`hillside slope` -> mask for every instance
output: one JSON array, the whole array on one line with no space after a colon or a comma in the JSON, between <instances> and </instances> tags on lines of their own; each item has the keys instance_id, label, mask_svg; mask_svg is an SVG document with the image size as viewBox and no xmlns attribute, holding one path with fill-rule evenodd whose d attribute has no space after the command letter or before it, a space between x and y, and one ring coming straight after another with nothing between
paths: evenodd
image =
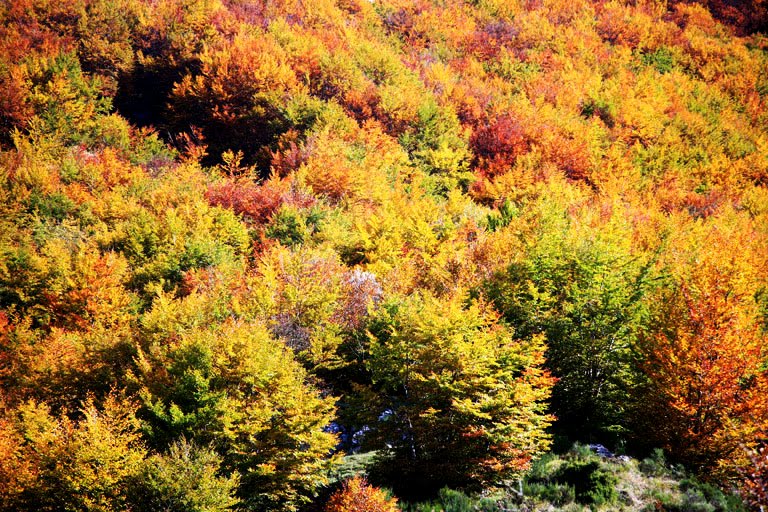
<instances>
[{"instance_id":1,"label":"hillside slope","mask_svg":"<svg viewBox=\"0 0 768 512\"><path fill-rule=\"evenodd\" d=\"M344 454L372 453L367 478L405 501L432 500L442 488L485 494L531 476L531 463L576 441L601 444L642 458L660 448L672 463L729 493L740 488L748 507L766 506L768 398L768 44L764 3L710 2L507 0L17 0L0 6L0 510L288 510L322 506Z\"/></svg>"}]
</instances>

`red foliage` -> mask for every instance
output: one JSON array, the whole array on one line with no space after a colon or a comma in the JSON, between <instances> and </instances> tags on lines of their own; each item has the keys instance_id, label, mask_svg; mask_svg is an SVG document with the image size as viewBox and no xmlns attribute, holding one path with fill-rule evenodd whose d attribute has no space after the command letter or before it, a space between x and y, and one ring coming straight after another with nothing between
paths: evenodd
<instances>
[{"instance_id":1,"label":"red foliage","mask_svg":"<svg viewBox=\"0 0 768 512\"><path fill-rule=\"evenodd\" d=\"M765 32L768 28L768 4L760 0L705 0L701 2L714 18L732 27L738 35L745 35L756 32ZM674 5L677 16L676 20L681 26L689 22L690 10L684 8L690 3L678 0L669 3ZM714 27L714 22L710 17L709 25ZM686 14L680 17L681 12ZM706 12L702 8L700 12Z\"/></svg>"},{"instance_id":2,"label":"red foliage","mask_svg":"<svg viewBox=\"0 0 768 512\"><path fill-rule=\"evenodd\" d=\"M231 209L236 213L242 215L245 221L255 224L265 224L274 212L280 207L289 191L289 184L286 180L271 179L259 185L244 179L234 179L221 182L210 186L206 194L207 199L211 205L220 206Z\"/></svg>"},{"instance_id":3,"label":"red foliage","mask_svg":"<svg viewBox=\"0 0 768 512\"><path fill-rule=\"evenodd\" d=\"M14 128L24 128L33 115L33 110L26 100L26 93L23 82L19 76L11 70L0 75L0 131L9 133Z\"/></svg>"},{"instance_id":4,"label":"red foliage","mask_svg":"<svg viewBox=\"0 0 768 512\"><path fill-rule=\"evenodd\" d=\"M389 14L384 17L384 24L390 31L398 33L407 41L416 41L422 36L417 27L416 18L429 9L429 4L423 0L419 0L410 3L407 8L403 7Z\"/></svg>"},{"instance_id":5,"label":"red foliage","mask_svg":"<svg viewBox=\"0 0 768 512\"><path fill-rule=\"evenodd\" d=\"M706 218L716 213L722 204L726 202L727 198L723 192L719 190L714 190L704 194L690 193L683 203L690 215L695 218Z\"/></svg>"},{"instance_id":6,"label":"red foliage","mask_svg":"<svg viewBox=\"0 0 768 512\"><path fill-rule=\"evenodd\" d=\"M503 173L513 165L517 157L529 151L530 147L530 142L521 123L510 115L503 115L489 125L479 128L473 133L470 142L476 158L476 164L482 173L490 177Z\"/></svg>"},{"instance_id":7,"label":"red foliage","mask_svg":"<svg viewBox=\"0 0 768 512\"><path fill-rule=\"evenodd\" d=\"M514 40L517 34L517 30L510 23L502 21L496 21L487 24L480 30L474 32L466 43L466 47L467 51L477 58L484 61L496 58L502 48L510 46Z\"/></svg>"},{"instance_id":8,"label":"red foliage","mask_svg":"<svg viewBox=\"0 0 768 512\"><path fill-rule=\"evenodd\" d=\"M300 135L298 131L292 129L281 136L278 142L278 148L274 151L270 151L271 159L271 170L276 176L285 177L305 163L312 149L313 144L313 140L308 140L302 143L299 139Z\"/></svg>"},{"instance_id":9,"label":"red foliage","mask_svg":"<svg viewBox=\"0 0 768 512\"><path fill-rule=\"evenodd\" d=\"M348 90L343 100L347 108L350 112L358 121L362 121L372 118L380 118L382 114L379 107L380 99L376 86L371 82L364 88Z\"/></svg>"},{"instance_id":10,"label":"red foliage","mask_svg":"<svg viewBox=\"0 0 768 512\"><path fill-rule=\"evenodd\" d=\"M603 8L599 14L596 28L599 35L604 39L614 45L622 45L632 48L636 48L640 42L642 36L640 30L633 22L631 14L631 7L617 4L609 4Z\"/></svg>"}]
</instances>

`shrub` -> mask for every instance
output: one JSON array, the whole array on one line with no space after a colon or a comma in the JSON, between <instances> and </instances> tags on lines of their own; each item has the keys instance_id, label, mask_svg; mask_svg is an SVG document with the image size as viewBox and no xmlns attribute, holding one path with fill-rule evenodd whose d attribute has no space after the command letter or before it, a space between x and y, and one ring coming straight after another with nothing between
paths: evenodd
<instances>
[{"instance_id":1,"label":"shrub","mask_svg":"<svg viewBox=\"0 0 768 512\"><path fill-rule=\"evenodd\" d=\"M404 506L403 509L412 512L496 512L500 510L504 510L496 500L489 498L474 498L460 491L447 488L443 488L439 492L436 500L418 503Z\"/></svg>"},{"instance_id":2,"label":"shrub","mask_svg":"<svg viewBox=\"0 0 768 512\"><path fill-rule=\"evenodd\" d=\"M343 485L341 489L332 495L326 507L326 512L398 512L397 499L388 497L385 491L376 487L369 485L364 477L356 476L346 481Z\"/></svg>"},{"instance_id":3,"label":"shrub","mask_svg":"<svg viewBox=\"0 0 768 512\"><path fill-rule=\"evenodd\" d=\"M619 480L615 476L601 469L599 463L595 461L571 461L562 467L557 477L557 481L574 487L576 500L581 503L597 505L614 502L619 497L615 488Z\"/></svg>"},{"instance_id":4,"label":"shrub","mask_svg":"<svg viewBox=\"0 0 768 512\"><path fill-rule=\"evenodd\" d=\"M650 457L643 459L640 463L639 468L644 474L654 476L659 476L664 474L666 470L666 463L663 450L657 448L652 453Z\"/></svg>"},{"instance_id":5,"label":"shrub","mask_svg":"<svg viewBox=\"0 0 768 512\"><path fill-rule=\"evenodd\" d=\"M535 482L524 485L524 494L528 496L533 496L559 507L569 503L573 503L576 499L575 490L573 486L556 483L541 483Z\"/></svg>"}]
</instances>

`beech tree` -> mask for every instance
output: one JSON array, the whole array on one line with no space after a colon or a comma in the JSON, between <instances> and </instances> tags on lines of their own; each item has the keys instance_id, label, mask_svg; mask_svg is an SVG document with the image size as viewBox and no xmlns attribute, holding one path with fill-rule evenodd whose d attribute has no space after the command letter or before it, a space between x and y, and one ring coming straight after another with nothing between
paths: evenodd
<instances>
[{"instance_id":1,"label":"beech tree","mask_svg":"<svg viewBox=\"0 0 768 512\"><path fill-rule=\"evenodd\" d=\"M485 302L466 302L462 293L442 300L423 293L385 304L371 326L370 356L367 362L380 411L374 434L381 444L380 472L390 472L391 483L415 490L436 489L444 485L477 488L519 476L534 458L550 445L546 430L552 419L545 411L553 380L542 367L544 346L541 336L524 341L516 340L512 331L499 323L498 315Z\"/></svg>"},{"instance_id":2,"label":"beech tree","mask_svg":"<svg viewBox=\"0 0 768 512\"><path fill-rule=\"evenodd\" d=\"M231 321L206 328L201 325L211 320L197 308L200 298L192 295L183 300L187 305L161 301L145 320L146 338L140 349L136 379L144 405L139 415L144 420L149 439L156 446L164 446L181 436L202 444L212 443L220 454L226 470L241 473L238 495L247 509L293 510L310 498L315 488L325 481L324 471L334 461L328 457L336 443L336 437L325 430L334 413L333 399L323 397L307 382L307 374L294 359L291 351L272 337L262 324Z\"/></svg>"},{"instance_id":3,"label":"beech tree","mask_svg":"<svg viewBox=\"0 0 768 512\"><path fill-rule=\"evenodd\" d=\"M540 228L533 236L525 235L525 252L501 272L492 277L484 287L486 293L521 337L544 335L547 341L547 367L557 379L553 391L551 410L557 418L556 429L569 436L610 443L626 440L631 416L630 397L640 375L635 366L637 336L646 315L645 297L652 285L652 257L645 255L634 256L626 232L627 226L618 218L603 225L599 235L587 224L564 217L560 206L547 199L538 204Z\"/></svg>"},{"instance_id":4,"label":"beech tree","mask_svg":"<svg viewBox=\"0 0 768 512\"><path fill-rule=\"evenodd\" d=\"M0 510L39 510L44 511L71 510L116 511L125 509L129 501L128 490L131 480L141 472L146 450L140 438L132 404L113 396L107 398L100 408L90 399L83 404L79 421L74 421L63 414L56 416L46 404L31 401L14 410L15 422L3 425L2 438L15 441L15 450L5 454L0 472L0 480L14 484L0 490Z\"/></svg>"},{"instance_id":5,"label":"beech tree","mask_svg":"<svg viewBox=\"0 0 768 512\"><path fill-rule=\"evenodd\" d=\"M671 291L658 297L660 309L656 325L642 341L646 358L642 366L648 378L646 395L642 397L645 413L637 419L653 418L653 426L642 424L653 439L677 458L702 472L713 471L729 476L740 464L742 445L750 445L764 436L768 428L768 375L765 368L766 334L744 312L750 310L751 298L740 295L716 269L708 268L710 274L692 282L682 281Z\"/></svg>"}]
</instances>

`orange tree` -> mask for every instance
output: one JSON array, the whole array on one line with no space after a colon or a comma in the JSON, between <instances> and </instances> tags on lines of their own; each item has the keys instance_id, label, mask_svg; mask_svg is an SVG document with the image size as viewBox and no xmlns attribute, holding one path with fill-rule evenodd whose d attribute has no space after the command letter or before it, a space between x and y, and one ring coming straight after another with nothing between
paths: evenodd
<instances>
[{"instance_id":1,"label":"orange tree","mask_svg":"<svg viewBox=\"0 0 768 512\"><path fill-rule=\"evenodd\" d=\"M738 233L730 232L724 218L712 220L718 225L697 224L690 229L691 235L679 235L683 242L673 252L684 256L668 263L675 282L655 297L654 315L640 343L643 359L642 367L648 379L641 403L644 411L637 419L650 418L654 426L646 430L655 442L662 446L676 458L703 472L712 470L730 476L734 469L747 463L741 445L752 446L765 437L768 426L768 375L766 371L766 332L761 329L759 311L755 299L755 288L759 287L764 249L747 225L738 224Z\"/></svg>"},{"instance_id":2,"label":"orange tree","mask_svg":"<svg viewBox=\"0 0 768 512\"><path fill-rule=\"evenodd\" d=\"M643 341L647 359L644 365L650 390L647 405L652 407L655 428L650 430L662 445L678 458L696 468L705 469L733 465L740 443L749 442L764 433L768 423L768 377L764 368L766 336L754 325L739 319L738 303L746 299L735 295L725 286L721 277L717 277L705 285L683 282L663 298L665 302L663 323Z\"/></svg>"},{"instance_id":3,"label":"orange tree","mask_svg":"<svg viewBox=\"0 0 768 512\"><path fill-rule=\"evenodd\" d=\"M396 512L400 509L396 506L397 500L393 498L388 498L384 491L368 484L365 478L356 476L344 482L341 489L332 495L326 507L326 512Z\"/></svg>"}]
</instances>

